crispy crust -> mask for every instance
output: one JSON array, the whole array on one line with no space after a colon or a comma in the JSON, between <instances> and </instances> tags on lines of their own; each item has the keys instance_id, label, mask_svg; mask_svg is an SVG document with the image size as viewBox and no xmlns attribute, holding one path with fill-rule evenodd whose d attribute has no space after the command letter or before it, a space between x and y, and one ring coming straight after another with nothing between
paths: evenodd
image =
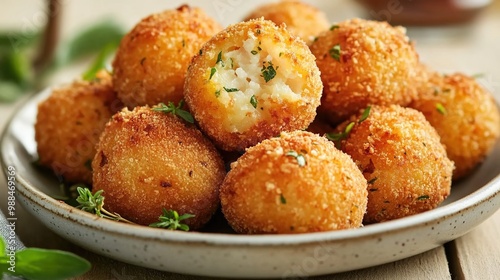
<instances>
[{"instance_id":1,"label":"crispy crust","mask_svg":"<svg viewBox=\"0 0 500 280\"><path fill-rule=\"evenodd\" d=\"M205 42L223 28L200 9L184 5L176 9L166 11L148 16L139 22L122 40L113 63L114 70L113 83L118 95L129 108L141 105L155 105L161 102L171 101L177 103L183 98L183 89L186 71L191 59Z\"/></svg>"},{"instance_id":2,"label":"crispy crust","mask_svg":"<svg viewBox=\"0 0 500 280\"><path fill-rule=\"evenodd\" d=\"M181 215L187 213L197 215L185 221L192 229L198 229L210 220L218 205L218 189L225 175L224 164L213 144L203 136L199 130L172 115L153 111L148 107L137 107L132 111L125 109L113 117L104 130L97 147L97 153L92 163L93 171L94 191L104 190L106 208L134 222L145 225L156 222L163 208L175 210Z\"/></svg>"},{"instance_id":3,"label":"crispy crust","mask_svg":"<svg viewBox=\"0 0 500 280\"><path fill-rule=\"evenodd\" d=\"M56 175L66 182L92 184L92 174L90 163L96 153L95 146L103 129L113 113L124 107L118 99L112 88L110 75L100 72L99 79L93 82L76 81L71 84L53 90L51 96L39 104L35 129L35 137L40 164L52 169Z\"/></svg>"},{"instance_id":4,"label":"crispy crust","mask_svg":"<svg viewBox=\"0 0 500 280\"><path fill-rule=\"evenodd\" d=\"M322 88L319 71L315 63L315 58L302 40L292 37L283 26L278 27L270 21L260 19L238 23L229 27L215 36L202 47L199 54L195 56L188 70L185 87L185 99L202 130L221 148L228 151L243 150L267 138L277 135L282 131L290 131L306 128L313 120L316 114L315 109L319 105ZM256 106L255 110L251 108L246 114L248 118L236 121L227 121L241 113L242 108L234 104L241 95L241 91L228 96L232 98L228 104L223 103L222 98L218 98L217 91L222 92L227 85L221 82L214 82L221 71L220 68L211 79L211 68L218 67L217 59L220 52L223 57L229 52L235 50L244 50L244 44L248 40L256 44L256 51L259 47L260 62L250 67L258 68L256 75L261 75L260 70L270 56L274 66L277 70L277 77L282 74L286 80L284 87L266 90L260 88L277 83L276 78L268 83L261 76L248 82L259 85L255 95L259 104L268 104L264 106ZM295 87L294 100L288 99L281 88L291 88ZM240 61L233 61L237 68L248 73L255 69L246 69L237 65ZM231 64L226 58L225 71L233 71ZM233 128L237 126L247 126L243 129ZM249 95L244 104L249 105ZM246 53L248 58L254 54Z\"/></svg>"},{"instance_id":5,"label":"crispy crust","mask_svg":"<svg viewBox=\"0 0 500 280\"><path fill-rule=\"evenodd\" d=\"M247 16L245 20L256 19L262 17L265 19L270 20L277 24L277 25L286 24L286 28L294 35L299 37L305 41L308 45L313 42L315 36L329 28L329 22L324 12L306 3L294 0L287 0L274 3L270 3L262 5L256 8Z\"/></svg>"},{"instance_id":6,"label":"crispy crust","mask_svg":"<svg viewBox=\"0 0 500 280\"><path fill-rule=\"evenodd\" d=\"M392 27L388 23L356 19L352 19L337 24L331 29L320 34L317 39L309 48L316 57L318 66L321 72L324 89L320 107L318 112L326 117L336 125L370 104L387 105L392 104L407 105L416 95L417 80L421 77L418 74L418 56L405 33L405 29L401 27ZM335 56L334 46L340 45L339 61L335 59L330 52Z\"/></svg>"},{"instance_id":7,"label":"crispy crust","mask_svg":"<svg viewBox=\"0 0 500 280\"><path fill-rule=\"evenodd\" d=\"M431 78L417 98L410 106L422 112L430 123L434 126L441 138L441 142L445 145L449 158L455 162L456 168L453 175L454 180L462 178L471 173L484 159L491 151L500 136L500 117L499 110L491 94L474 79L463 74L458 73L446 76L438 73L430 73ZM439 105L441 109L437 110Z\"/></svg>"},{"instance_id":8,"label":"crispy crust","mask_svg":"<svg viewBox=\"0 0 500 280\"><path fill-rule=\"evenodd\" d=\"M325 231L360 227L366 207L367 199L366 181L352 160L345 154L335 148L333 144L323 137L305 131L298 131L289 133L282 133L280 137L268 139L247 150L245 154L234 163L221 188L221 200L222 210L230 225L239 233L297 233ZM286 155L290 151L295 151L304 155L306 165L300 166L296 157Z\"/></svg>"},{"instance_id":9,"label":"crispy crust","mask_svg":"<svg viewBox=\"0 0 500 280\"><path fill-rule=\"evenodd\" d=\"M341 141L342 150L352 157L368 182L368 204L364 222L369 223L381 222L420 213L437 207L450 193L453 167L453 162L448 159L444 146L440 142L439 136L435 130L426 120L422 113L410 108L404 108L397 105L386 106L372 106L368 118L360 123L361 116L358 114L338 127L338 131L344 131L348 123L355 122L354 126L348 135L347 139Z\"/></svg>"}]
</instances>

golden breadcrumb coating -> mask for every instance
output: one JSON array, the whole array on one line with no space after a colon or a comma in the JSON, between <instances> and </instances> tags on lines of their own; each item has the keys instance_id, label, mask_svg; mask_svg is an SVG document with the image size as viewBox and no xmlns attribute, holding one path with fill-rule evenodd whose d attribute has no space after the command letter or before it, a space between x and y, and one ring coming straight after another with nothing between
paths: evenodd
<instances>
[{"instance_id":1,"label":"golden breadcrumb coating","mask_svg":"<svg viewBox=\"0 0 500 280\"><path fill-rule=\"evenodd\" d=\"M417 53L406 35L404 27L392 27L388 23L356 19L351 19L334 25L327 31L320 34L310 47L312 53L316 56L324 87L321 103L318 113L324 115L332 122L336 124L346 119L359 110L370 104L386 105L395 104L406 106L416 95L417 80L420 78L417 68L419 64Z\"/></svg>"},{"instance_id":2,"label":"golden breadcrumb coating","mask_svg":"<svg viewBox=\"0 0 500 280\"><path fill-rule=\"evenodd\" d=\"M107 125L98 143L96 156L91 164L94 170L93 183L93 191L104 190L106 208L134 222L145 225L157 222L163 208L177 211L180 215L188 213L196 217L182 221L193 229L198 229L208 222L219 205L219 187L225 175L224 164L213 144L196 128L173 115L154 111L148 107L137 107L132 111L125 109L115 115Z\"/></svg>"},{"instance_id":3,"label":"golden breadcrumb coating","mask_svg":"<svg viewBox=\"0 0 500 280\"><path fill-rule=\"evenodd\" d=\"M343 151L351 156L368 182L368 204L364 222L369 223L381 222L420 213L437 207L450 193L453 168L453 162L448 159L444 146L440 142L439 135L420 112L410 108L404 108L397 105L383 106L373 105L365 120L361 113L354 116L349 120L339 126L338 130L345 133L349 123L355 124L340 143Z\"/></svg>"},{"instance_id":4,"label":"golden breadcrumb coating","mask_svg":"<svg viewBox=\"0 0 500 280\"><path fill-rule=\"evenodd\" d=\"M92 183L92 175L91 162L96 152L95 146L107 122L114 113L123 107L113 90L110 75L102 71L94 82L90 82L78 80L70 84L54 89L49 97L39 104L35 129L35 137L39 159L39 164L51 168L61 180L71 183Z\"/></svg>"},{"instance_id":5,"label":"golden breadcrumb coating","mask_svg":"<svg viewBox=\"0 0 500 280\"><path fill-rule=\"evenodd\" d=\"M442 75L438 73L430 73L431 78L418 98L409 106L422 112L441 137L441 141L445 146L449 158L455 162L456 169L453 174L454 180L463 178L474 170L492 150L500 135L500 117L499 110L491 94L477 82L474 78L458 73L450 75Z\"/></svg>"},{"instance_id":6,"label":"golden breadcrumb coating","mask_svg":"<svg viewBox=\"0 0 500 280\"><path fill-rule=\"evenodd\" d=\"M206 41L223 28L199 8L195 8L184 5L178 8L149 16L140 21L123 39L117 51L113 64L114 71L113 78L114 87L122 101L130 108L141 105L155 105L161 102L166 103L170 101L177 103L183 98L183 89L186 70L192 58Z\"/></svg>"},{"instance_id":7,"label":"golden breadcrumb coating","mask_svg":"<svg viewBox=\"0 0 500 280\"><path fill-rule=\"evenodd\" d=\"M304 131L297 131L289 133L282 133L279 137L265 140L253 147L247 149L246 153L233 164L221 187L221 204L224 215L234 230L240 233L256 234L261 233L302 233L345 229L360 227L367 203L367 182L351 158L337 149L326 138Z\"/></svg>"},{"instance_id":8,"label":"golden breadcrumb coating","mask_svg":"<svg viewBox=\"0 0 500 280\"><path fill-rule=\"evenodd\" d=\"M290 35L283 26L278 27L271 21L260 19L234 24L219 33L206 43L194 58L188 70L185 87L185 98L190 109L201 128L223 150L243 150L267 138L278 135L282 131L290 131L307 128L316 115L316 109L319 105L322 87L319 71L315 63L315 59L303 41Z\"/></svg>"},{"instance_id":9,"label":"golden breadcrumb coating","mask_svg":"<svg viewBox=\"0 0 500 280\"><path fill-rule=\"evenodd\" d=\"M255 19L262 17L267 20L271 20L278 25L285 24L290 33L303 39L306 43L310 44L319 33L328 29L330 25L325 13L313 6L303 2L295 0L286 0L278 2L264 4L256 8L247 16L245 20Z\"/></svg>"}]
</instances>

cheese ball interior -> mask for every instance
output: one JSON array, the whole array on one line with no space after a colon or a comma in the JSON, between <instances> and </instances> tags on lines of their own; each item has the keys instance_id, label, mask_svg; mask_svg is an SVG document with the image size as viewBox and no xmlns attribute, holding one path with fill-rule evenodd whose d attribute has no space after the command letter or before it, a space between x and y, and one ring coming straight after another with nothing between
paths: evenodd
<instances>
[{"instance_id":1,"label":"cheese ball interior","mask_svg":"<svg viewBox=\"0 0 500 280\"><path fill-rule=\"evenodd\" d=\"M332 123L337 124L371 104L386 105L395 104L406 106L416 95L418 83L418 56L403 27L392 27L388 23L356 19L352 19L335 24L327 31L320 34L310 47L312 53L316 56L324 87L321 103L318 113L329 119Z\"/></svg>"},{"instance_id":2,"label":"cheese ball interior","mask_svg":"<svg viewBox=\"0 0 500 280\"><path fill-rule=\"evenodd\" d=\"M78 80L68 85L54 89L49 97L39 104L35 129L35 137L39 159L39 164L50 168L63 182L92 184L92 175L91 162L96 152L95 147L101 133L104 129L105 125L114 113L123 107L113 90L109 74L101 72L96 80L91 82Z\"/></svg>"},{"instance_id":3,"label":"cheese ball interior","mask_svg":"<svg viewBox=\"0 0 500 280\"><path fill-rule=\"evenodd\" d=\"M140 21L122 40L116 54L113 64L114 71L113 78L114 87L122 101L130 108L142 105L155 105L161 102L167 103L169 101L177 103L183 98L183 89L186 71L191 59L205 42L223 28L200 9L183 5L178 8L149 16Z\"/></svg>"},{"instance_id":4,"label":"cheese ball interior","mask_svg":"<svg viewBox=\"0 0 500 280\"><path fill-rule=\"evenodd\" d=\"M368 116L359 113L338 127L340 132L346 133L346 128L350 123L354 124L340 144L343 151L351 156L368 182L368 204L364 222L369 223L381 222L404 217L430 210L438 206L450 193L453 168L453 162L448 159L444 146L440 142L439 135L420 112L410 108L404 108L397 105L386 106L372 106Z\"/></svg>"},{"instance_id":5,"label":"cheese ball interior","mask_svg":"<svg viewBox=\"0 0 500 280\"><path fill-rule=\"evenodd\" d=\"M456 169L453 174L454 180L462 178L469 174L492 150L500 135L500 115L499 110L491 94L474 79L463 74L444 75L432 72L431 77L424 90L410 106L422 112L437 131L441 138L441 142L445 145L449 158L455 162Z\"/></svg>"},{"instance_id":6,"label":"cheese ball interior","mask_svg":"<svg viewBox=\"0 0 500 280\"><path fill-rule=\"evenodd\" d=\"M145 225L157 222L163 208L176 211L180 214L192 214L196 217L185 220L185 224L194 229L198 229L209 221L219 204L219 187L225 175L224 163L212 143L201 134L193 125L189 125L174 115L154 111L148 107L137 107L132 111L125 109L115 115L107 125L98 143L96 156L92 163L93 171L93 191L104 190L106 209L119 214L130 221Z\"/></svg>"},{"instance_id":7,"label":"cheese ball interior","mask_svg":"<svg viewBox=\"0 0 500 280\"><path fill-rule=\"evenodd\" d=\"M270 21L260 19L238 23L227 28L208 41L194 58L188 70L185 87L185 98L190 109L201 128L220 147L225 150L242 150L270 137L278 135L282 131L290 131L306 128L313 120L316 114L315 110L319 105L322 88L319 71L315 63L315 59L303 41L294 37L282 26L278 27Z\"/></svg>"},{"instance_id":8,"label":"cheese ball interior","mask_svg":"<svg viewBox=\"0 0 500 280\"><path fill-rule=\"evenodd\" d=\"M236 232L249 234L268 233L302 233L356 228L360 226L365 212L367 200L366 181L360 171L349 156L336 149L334 145L325 138L305 131L297 131L289 133L283 133L278 137L265 140L250 149L233 164L221 187L221 200L222 210L229 223Z\"/></svg>"},{"instance_id":9,"label":"cheese ball interior","mask_svg":"<svg viewBox=\"0 0 500 280\"><path fill-rule=\"evenodd\" d=\"M329 22L324 12L310 5L300 1L292 0L286 0L273 3L264 4L254 9L246 18L246 20L254 19L262 17L265 19L270 20L277 24L277 25L286 24L286 28L294 35L299 37L309 44L313 41L315 37L321 32L328 29L330 26Z\"/></svg>"}]
</instances>

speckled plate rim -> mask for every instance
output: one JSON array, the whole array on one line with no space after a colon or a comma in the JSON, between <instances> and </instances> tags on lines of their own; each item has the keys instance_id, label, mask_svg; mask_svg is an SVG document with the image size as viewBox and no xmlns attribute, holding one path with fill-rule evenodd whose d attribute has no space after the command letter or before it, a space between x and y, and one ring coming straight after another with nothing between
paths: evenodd
<instances>
[{"instance_id":1,"label":"speckled plate rim","mask_svg":"<svg viewBox=\"0 0 500 280\"><path fill-rule=\"evenodd\" d=\"M492 180L472 193L451 203L426 212L395 220L377 224L368 225L361 228L326 232L298 234L262 235L245 235L214 233L186 232L171 231L121 223L102 218L77 209L59 200L53 198L41 191L21 174L17 174L17 182L23 186L17 188L17 192L41 207L56 215L68 218L83 225L111 233L148 239L154 239L172 242L225 246L249 245L254 246L281 246L300 245L320 242L350 240L407 230L413 227L419 227L424 224L429 224L476 206L495 197L500 194L500 174L496 175ZM11 116L5 127L0 140L1 162L5 175L7 171L5 167L9 165L9 156L17 157L13 151L7 150L7 143L13 123L27 106L36 104L50 94L50 87L20 105L16 113ZM496 209L491 209L490 216L500 207L500 203Z\"/></svg>"}]
</instances>

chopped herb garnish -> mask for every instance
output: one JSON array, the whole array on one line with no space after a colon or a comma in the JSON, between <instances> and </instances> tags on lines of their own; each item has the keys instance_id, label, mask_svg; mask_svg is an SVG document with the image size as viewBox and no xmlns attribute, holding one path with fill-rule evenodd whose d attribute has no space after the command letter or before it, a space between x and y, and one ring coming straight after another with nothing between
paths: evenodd
<instances>
[{"instance_id":1,"label":"chopped herb garnish","mask_svg":"<svg viewBox=\"0 0 500 280\"><path fill-rule=\"evenodd\" d=\"M418 196L417 200L422 201L422 200L426 200L430 198L429 195L423 195L419 197Z\"/></svg>"},{"instance_id":2,"label":"chopped herb garnish","mask_svg":"<svg viewBox=\"0 0 500 280\"><path fill-rule=\"evenodd\" d=\"M280 52L279 55L280 58L283 54L283 52Z\"/></svg>"},{"instance_id":3,"label":"chopped herb garnish","mask_svg":"<svg viewBox=\"0 0 500 280\"><path fill-rule=\"evenodd\" d=\"M230 58L231 64L231 69L234 69L234 65L233 58Z\"/></svg>"},{"instance_id":4,"label":"chopped herb garnish","mask_svg":"<svg viewBox=\"0 0 500 280\"><path fill-rule=\"evenodd\" d=\"M339 28L339 26L337 25L333 25L330 27L330 31L332 31Z\"/></svg>"},{"instance_id":5,"label":"chopped herb garnish","mask_svg":"<svg viewBox=\"0 0 500 280\"><path fill-rule=\"evenodd\" d=\"M155 106L152 110L157 112L170 113L177 116L190 123L194 123L194 119L192 115L189 112L182 109L184 105L184 100L181 100L178 105L179 106L175 106L173 102L168 102L168 105L163 104L165 103L160 103L156 108Z\"/></svg>"},{"instance_id":6,"label":"chopped herb garnish","mask_svg":"<svg viewBox=\"0 0 500 280\"><path fill-rule=\"evenodd\" d=\"M226 92L230 93L231 92L236 92L240 90L236 88L229 88L223 87Z\"/></svg>"},{"instance_id":7,"label":"chopped herb garnish","mask_svg":"<svg viewBox=\"0 0 500 280\"><path fill-rule=\"evenodd\" d=\"M280 194L280 200L281 204L286 204L287 203L286 198L282 195L284 194Z\"/></svg>"},{"instance_id":8,"label":"chopped herb garnish","mask_svg":"<svg viewBox=\"0 0 500 280\"><path fill-rule=\"evenodd\" d=\"M262 49L259 45L257 48L258 51L261 51ZM260 43L259 42L259 44L260 44Z\"/></svg>"},{"instance_id":9,"label":"chopped herb garnish","mask_svg":"<svg viewBox=\"0 0 500 280\"><path fill-rule=\"evenodd\" d=\"M209 80L211 80L211 79L216 72L217 71L215 67L212 67L211 70Z\"/></svg>"},{"instance_id":10,"label":"chopped herb garnish","mask_svg":"<svg viewBox=\"0 0 500 280\"><path fill-rule=\"evenodd\" d=\"M221 90L220 89L215 91L215 96L218 97L220 96Z\"/></svg>"},{"instance_id":11,"label":"chopped herb garnish","mask_svg":"<svg viewBox=\"0 0 500 280\"><path fill-rule=\"evenodd\" d=\"M266 82L266 83L273 79L276 75L276 70L275 70L271 61L266 62L269 64L266 68L265 63L264 61L263 66L261 70L262 74L261 76L263 77Z\"/></svg>"},{"instance_id":12,"label":"chopped herb garnish","mask_svg":"<svg viewBox=\"0 0 500 280\"><path fill-rule=\"evenodd\" d=\"M261 34L261 30L259 29L257 29L256 32L257 34Z\"/></svg>"},{"instance_id":13,"label":"chopped herb garnish","mask_svg":"<svg viewBox=\"0 0 500 280\"><path fill-rule=\"evenodd\" d=\"M340 61L340 56L341 48L340 44L336 44L338 45L334 45L329 51L330 56L334 59L338 61Z\"/></svg>"},{"instance_id":14,"label":"chopped herb garnish","mask_svg":"<svg viewBox=\"0 0 500 280\"><path fill-rule=\"evenodd\" d=\"M344 130L344 132L338 133L327 133L326 135L327 139L328 139L334 142L336 147L339 148L340 146L340 141L347 138L348 136L355 124L355 122L350 122L346 127Z\"/></svg>"},{"instance_id":15,"label":"chopped herb garnish","mask_svg":"<svg viewBox=\"0 0 500 280\"><path fill-rule=\"evenodd\" d=\"M368 118L369 114L370 114L371 106L367 106L365 110L363 112L359 121L357 122L360 123L361 123Z\"/></svg>"},{"instance_id":16,"label":"chopped herb garnish","mask_svg":"<svg viewBox=\"0 0 500 280\"><path fill-rule=\"evenodd\" d=\"M109 219L134 224L116 213L112 213L104 209L104 201L105 197L101 194L105 191L101 190L97 191L93 194L84 184L76 184L77 188L78 196L76 200L78 204L77 208L82 210L96 215L100 217Z\"/></svg>"},{"instance_id":17,"label":"chopped herb garnish","mask_svg":"<svg viewBox=\"0 0 500 280\"><path fill-rule=\"evenodd\" d=\"M253 50L250 52L254 55L257 55L258 53L258 51L254 50Z\"/></svg>"},{"instance_id":18,"label":"chopped herb garnish","mask_svg":"<svg viewBox=\"0 0 500 280\"><path fill-rule=\"evenodd\" d=\"M221 50L218 54L216 64L219 64L219 62L222 67L223 67L225 66L223 61L222 58L222 52Z\"/></svg>"},{"instance_id":19,"label":"chopped herb garnish","mask_svg":"<svg viewBox=\"0 0 500 280\"><path fill-rule=\"evenodd\" d=\"M375 177L371 179L368 181L368 184L374 184L375 182L378 178L379 177Z\"/></svg>"},{"instance_id":20,"label":"chopped herb garnish","mask_svg":"<svg viewBox=\"0 0 500 280\"><path fill-rule=\"evenodd\" d=\"M195 215L189 214L184 214L179 216L179 214L174 210L166 210L164 207L162 210L163 214L159 217L159 222L156 222L149 225L151 227L160 228L164 228L172 230L177 230L177 229L185 231L189 231L189 226L185 224L180 223L180 221L194 217L195 217Z\"/></svg>"},{"instance_id":21,"label":"chopped herb garnish","mask_svg":"<svg viewBox=\"0 0 500 280\"><path fill-rule=\"evenodd\" d=\"M293 150L290 150L284 155L288 156L293 157L296 159L299 166L302 167L306 165L306 161L305 157L301 154L300 154Z\"/></svg>"},{"instance_id":22,"label":"chopped herb garnish","mask_svg":"<svg viewBox=\"0 0 500 280\"><path fill-rule=\"evenodd\" d=\"M258 103L256 98L255 95L252 95L251 99L250 97L250 102L253 107L256 108L257 108L257 105Z\"/></svg>"},{"instance_id":23,"label":"chopped herb garnish","mask_svg":"<svg viewBox=\"0 0 500 280\"><path fill-rule=\"evenodd\" d=\"M446 108L442 105L444 104L438 103L436 103L436 109L440 114L445 115L447 114Z\"/></svg>"}]
</instances>

